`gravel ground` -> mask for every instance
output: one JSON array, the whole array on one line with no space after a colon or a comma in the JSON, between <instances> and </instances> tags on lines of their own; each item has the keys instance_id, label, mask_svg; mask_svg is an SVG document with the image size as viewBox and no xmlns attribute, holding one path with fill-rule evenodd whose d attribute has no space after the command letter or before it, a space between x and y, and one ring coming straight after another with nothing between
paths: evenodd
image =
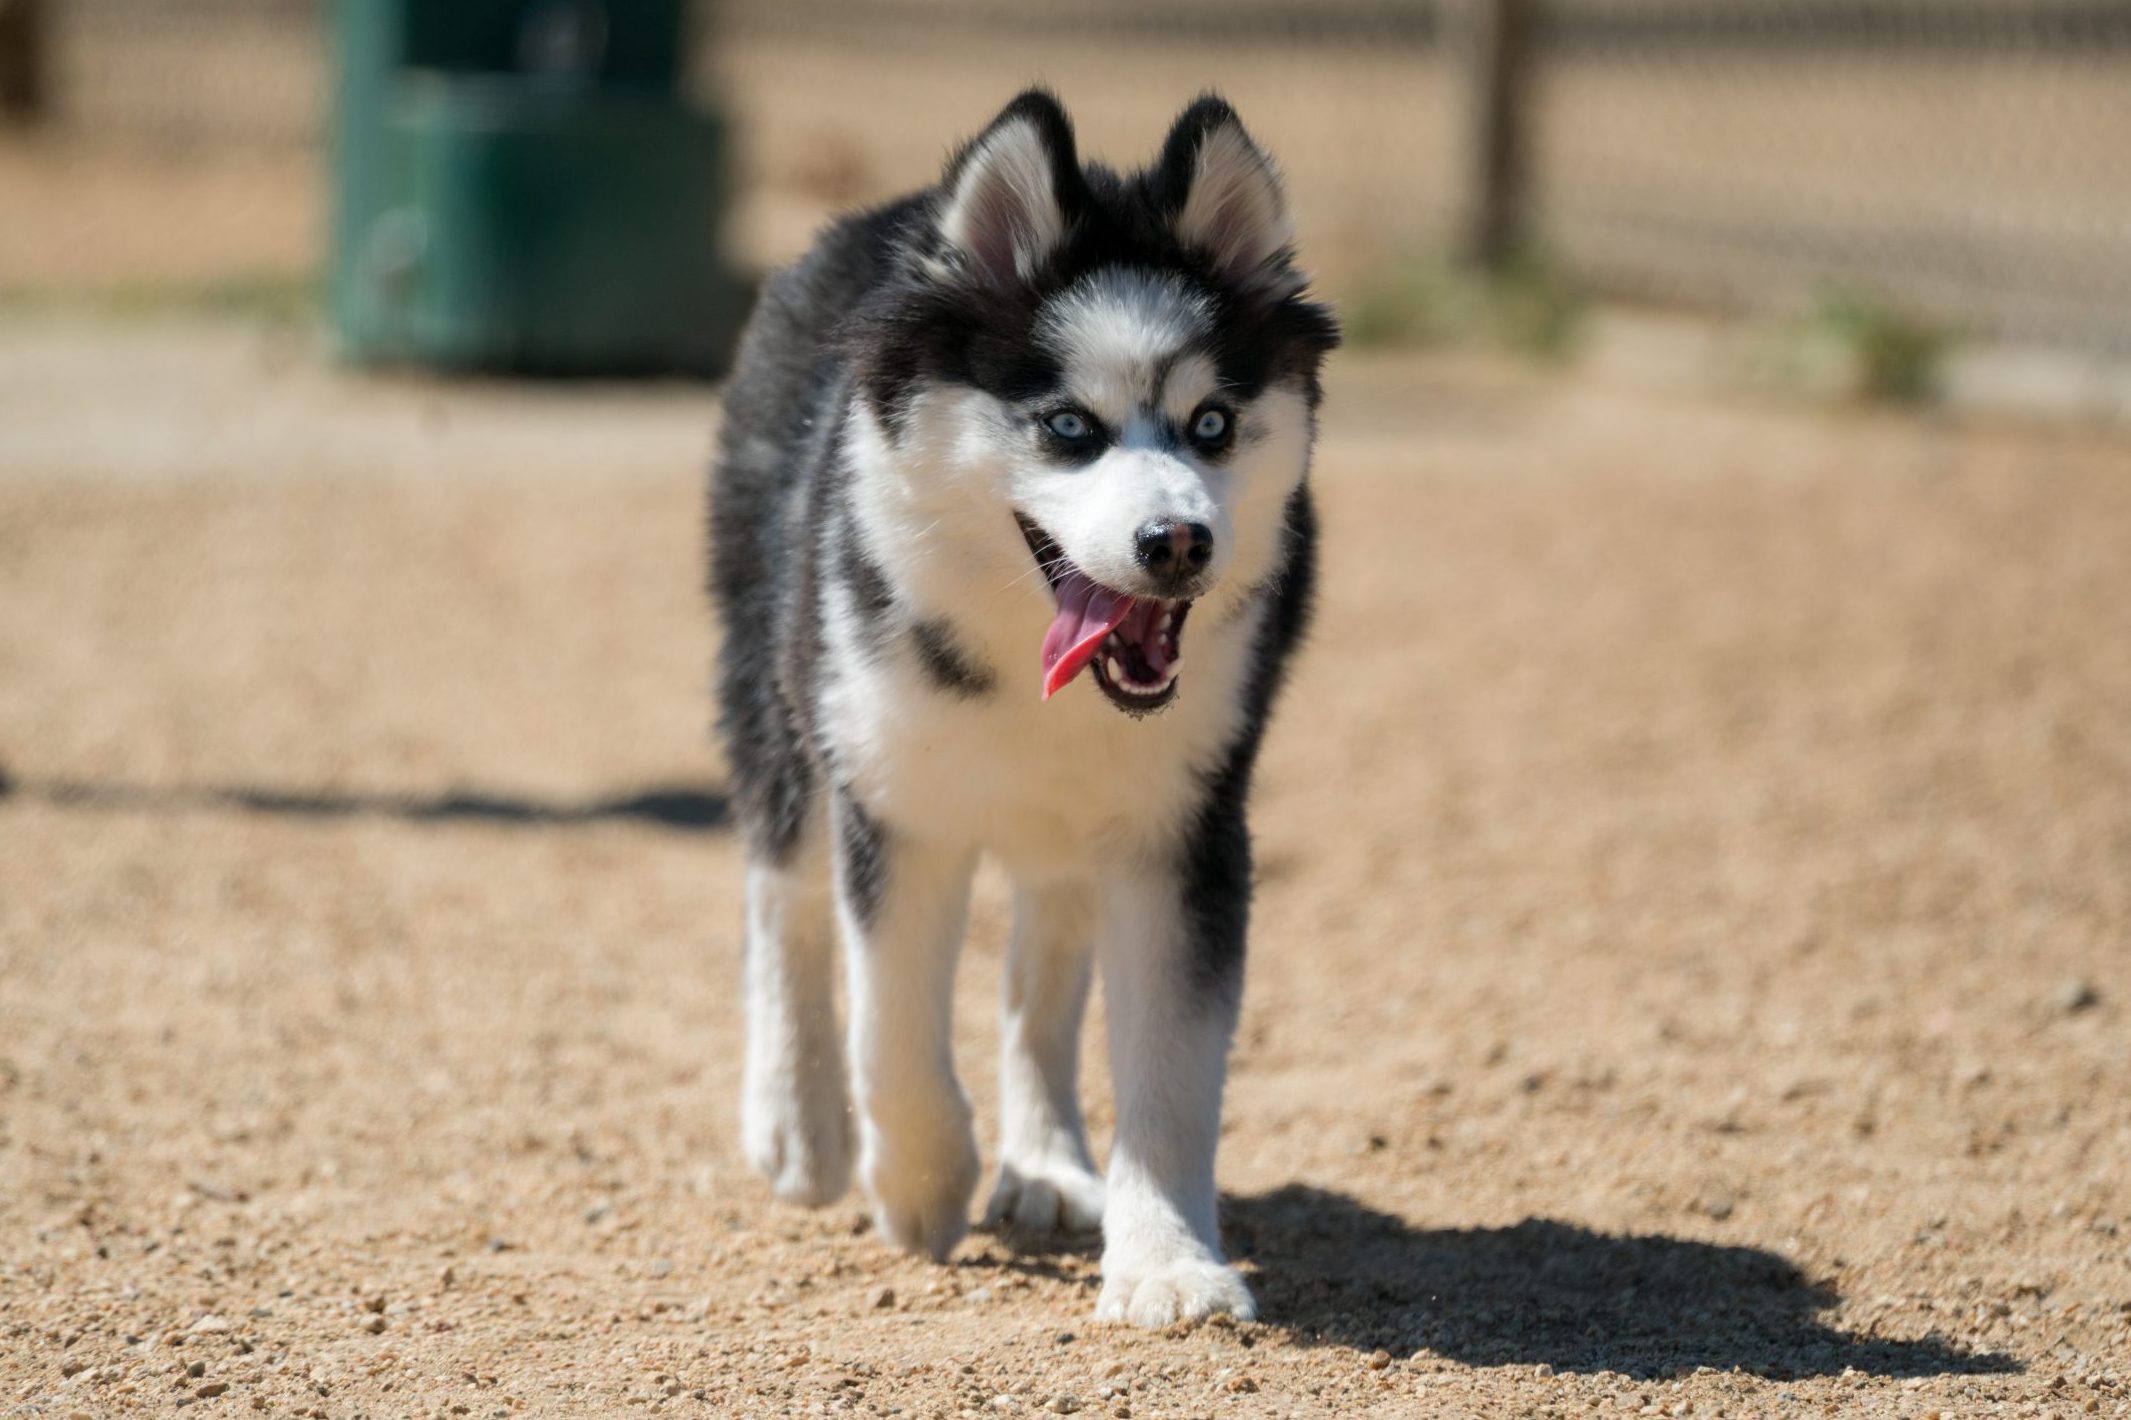
<instances>
[{"instance_id":1,"label":"gravel ground","mask_svg":"<svg viewBox=\"0 0 2131 1420\"><path fill-rule=\"evenodd\" d=\"M1147 1335L1093 1326L1094 1256L972 1241L944 1268L888 1254L851 1200L813 1215L773 1207L737 1155L739 864L705 727L710 629L698 597L699 476L713 404L703 391L441 385L332 375L302 342L227 327L0 326L0 1090L0 1416L221 1412L328 1417L684 1414L1494 1415L2131 1415L2131 444L2068 432L1709 402L1463 364L1342 362L1320 457L1329 553L1323 617L1274 735L1258 807L1264 880L1221 1162L1228 1240L1252 1272L1266 1321ZM1004 896L982 881L957 1027L972 1095L987 1122ZM1111 1117L1098 1050L1089 1087L1098 1139Z\"/></svg>"}]
</instances>

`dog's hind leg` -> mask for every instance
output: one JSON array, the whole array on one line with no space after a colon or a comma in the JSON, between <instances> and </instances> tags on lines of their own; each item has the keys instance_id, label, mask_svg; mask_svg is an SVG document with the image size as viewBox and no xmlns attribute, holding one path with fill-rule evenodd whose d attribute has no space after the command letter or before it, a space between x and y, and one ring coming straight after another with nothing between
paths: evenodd
<instances>
[{"instance_id":1,"label":"dog's hind leg","mask_svg":"<svg viewBox=\"0 0 2131 1420\"><path fill-rule=\"evenodd\" d=\"M1077 1092L1081 1027L1089 989L1094 920L1092 881L1077 878L1018 887L1015 902L1015 926L1003 980L1000 1076L1001 1126L999 1173L983 1218L986 1229L1031 1233L1089 1233L1100 1226L1105 1188L1090 1159Z\"/></svg>"},{"instance_id":2,"label":"dog's hind leg","mask_svg":"<svg viewBox=\"0 0 2131 1420\"><path fill-rule=\"evenodd\" d=\"M943 1260L968 1231L970 1198L979 1172L969 1104L954 1073L951 1036L952 981L966 921L974 854L969 850L910 840L883 826L846 793L834 794L834 845L839 916L845 940L850 1000L849 1044L860 1128L860 1174L874 1206L875 1224L890 1243Z\"/></svg>"},{"instance_id":3,"label":"dog's hind leg","mask_svg":"<svg viewBox=\"0 0 2131 1420\"><path fill-rule=\"evenodd\" d=\"M825 835L818 823L792 843L781 864L759 857L750 863L747 882L746 947L747 1042L741 1112L743 1149L751 1164L767 1177L780 1200L821 1207L843 1195L849 1183L852 1125L843 1056L834 1005L833 918Z\"/></svg>"}]
</instances>

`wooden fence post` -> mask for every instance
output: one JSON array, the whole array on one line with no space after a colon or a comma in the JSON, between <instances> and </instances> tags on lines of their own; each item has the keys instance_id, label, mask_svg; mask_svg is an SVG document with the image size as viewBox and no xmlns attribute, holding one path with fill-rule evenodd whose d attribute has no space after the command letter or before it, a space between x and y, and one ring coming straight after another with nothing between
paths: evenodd
<instances>
[{"instance_id":1,"label":"wooden fence post","mask_svg":"<svg viewBox=\"0 0 2131 1420\"><path fill-rule=\"evenodd\" d=\"M45 33L41 0L0 0L0 124L19 124L34 121L43 114L47 98Z\"/></svg>"},{"instance_id":2,"label":"wooden fence post","mask_svg":"<svg viewBox=\"0 0 2131 1420\"><path fill-rule=\"evenodd\" d=\"M1469 92L1466 212L1461 242L1467 259L1496 271L1515 259L1528 241L1533 85L1538 0L1468 0L1462 59Z\"/></svg>"}]
</instances>

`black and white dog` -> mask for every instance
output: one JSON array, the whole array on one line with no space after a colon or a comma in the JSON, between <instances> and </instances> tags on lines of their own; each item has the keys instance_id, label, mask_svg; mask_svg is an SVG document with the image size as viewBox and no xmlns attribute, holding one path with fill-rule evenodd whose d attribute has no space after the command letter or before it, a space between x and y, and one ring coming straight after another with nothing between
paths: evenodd
<instances>
[{"instance_id":1,"label":"black and white dog","mask_svg":"<svg viewBox=\"0 0 2131 1420\"><path fill-rule=\"evenodd\" d=\"M781 1198L820 1206L846 1189L852 1152L883 1236L941 1258L964 1236L979 1159L950 1051L950 999L975 858L990 851L1013 877L1016 919L1005 978L999 1161L985 1225L1010 1230L1104 1230L1099 1317L1151 1325L1254 1307L1219 1247L1213 1165L1227 1052L1238 1010L1251 879L1245 800L1272 699L1308 615L1315 529L1307 485L1322 358L1339 338L1329 311L1305 298L1277 172L1222 101L1202 97L1180 116L1153 166L1127 177L1079 160L1067 115L1047 92L1019 96L950 161L939 187L834 225L798 265L771 280L741 344L712 491L713 586L723 614L722 715L749 852L744 1150ZM1086 1143L1075 1078L1092 953L1101 959L1118 1118L1106 1190ZM832 945L840 927L849 977L848 1079L833 1006Z\"/></svg>"}]
</instances>

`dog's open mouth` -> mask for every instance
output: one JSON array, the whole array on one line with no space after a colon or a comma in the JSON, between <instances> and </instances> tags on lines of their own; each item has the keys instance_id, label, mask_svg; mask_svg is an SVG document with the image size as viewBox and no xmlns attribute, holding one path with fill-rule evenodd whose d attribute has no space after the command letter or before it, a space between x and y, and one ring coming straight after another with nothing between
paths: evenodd
<instances>
[{"instance_id":1,"label":"dog's open mouth","mask_svg":"<svg viewBox=\"0 0 2131 1420\"><path fill-rule=\"evenodd\" d=\"M1142 714L1165 707L1175 696L1181 662L1180 637L1191 601L1135 597L1101 585L1079 570L1039 526L1017 513L1023 534L1052 591L1057 611L1042 644L1043 694L1047 700L1086 667L1092 666L1097 684L1112 702L1129 713Z\"/></svg>"}]
</instances>

